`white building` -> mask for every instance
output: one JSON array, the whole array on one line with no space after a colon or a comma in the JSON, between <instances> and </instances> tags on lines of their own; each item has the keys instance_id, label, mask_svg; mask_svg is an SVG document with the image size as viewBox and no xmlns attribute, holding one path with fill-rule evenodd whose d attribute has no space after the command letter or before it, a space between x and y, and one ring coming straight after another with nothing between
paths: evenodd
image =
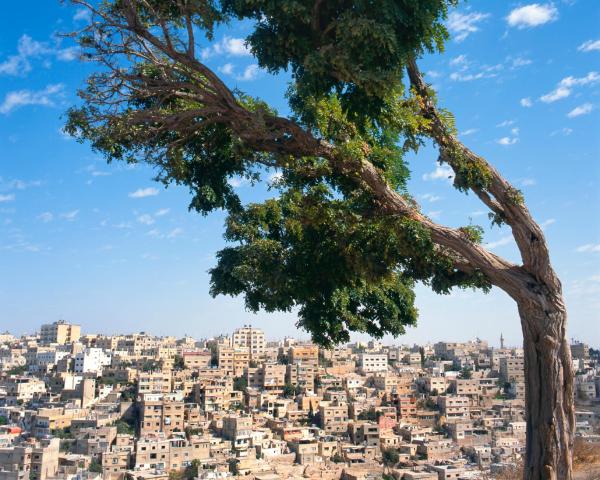
<instances>
[{"instance_id":1,"label":"white building","mask_svg":"<svg viewBox=\"0 0 600 480\"><path fill-rule=\"evenodd\" d=\"M74 359L74 371L77 373L92 373L101 374L103 367L111 365L111 355L100 348L88 348L77 354Z\"/></svg>"},{"instance_id":2,"label":"white building","mask_svg":"<svg viewBox=\"0 0 600 480\"><path fill-rule=\"evenodd\" d=\"M382 372L387 371L388 367L388 358L387 354L365 353L361 353L359 356L359 364L360 368L363 373Z\"/></svg>"},{"instance_id":3,"label":"white building","mask_svg":"<svg viewBox=\"0 0 600 480\"><path fill-rule=\"evenodd\" d=\"M251 355L259 355L265 352L266 344L264 332L262 330L248 326L243 327L235 330L232 336L232 347L235 349L243 350L247 349Z\"/></svg>"}]
</instances>

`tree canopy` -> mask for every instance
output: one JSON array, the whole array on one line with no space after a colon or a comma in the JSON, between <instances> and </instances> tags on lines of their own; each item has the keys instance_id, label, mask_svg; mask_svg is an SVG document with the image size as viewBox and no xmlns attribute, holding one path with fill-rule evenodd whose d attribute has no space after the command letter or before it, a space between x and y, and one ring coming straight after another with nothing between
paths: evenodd
<instances>
[{"instance_id":1,"label":"tree canopy","mask_svg":"<svg viewBox=\"0 0 600 480\"><path fill-rule=\"evenodd\" d=\"M111 160L144 161L159 167L158 181L188 186L192 194L190 208L205 214L216 209L228 210L225 237L232 245L217 253L218 263L211 271L211 294L244 295L248 310L298 311L299 325L311 333L315 341L326 346L348 340L350 332L364 332L376 337L401 334L418 319L413 287L420 280L442 294L454 287L490 288L490 282L478 269L458 270L450 253L439 248L419 219L390 214L381 215L381 200L357 178L356 170L367 161L409 205L419 208L405 187L410 172L404 154L418 149L428 134L429 120L420 114L420 97L403 85L403 72L410 57L441 48L447 35L443 22L450 2L443 0L416 2L372 1L347 2L271 1L161 2L123 1L105 4L94 13L107 21L93 24L77 36L87 55L108 67L89 77L87 88L79 92L85 103L70 110L67 129ZM233 18L255 20L255 28L247 42L262 67L274 72L290 68L293 77L288 96L294 119L282 119L264 102L238 91L230 92L215 75L195 59L195 30L210 39L215 25ZM267 168L276 168L279 175L272 186L278 197L243 206L229 180L238 174L256 182ZM126 62L117 64L113 54L118 45L131 51ZM463 233L475 243L482 235L478 227L466 226ZM231 109L224 117L219 104L226 100ZM330 149L329 156L319 154L324 145Z\"/></svg>"}]
</instances>

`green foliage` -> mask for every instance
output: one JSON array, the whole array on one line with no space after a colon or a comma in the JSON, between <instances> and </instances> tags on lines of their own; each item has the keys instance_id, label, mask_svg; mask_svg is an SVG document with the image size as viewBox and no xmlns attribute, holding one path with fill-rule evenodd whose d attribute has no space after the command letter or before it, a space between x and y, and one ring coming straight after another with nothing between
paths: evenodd
<instances>
[{"instance_id":1,"label":"green foliage","mask_svg":"<svg viewBox=\"0 0 600 480\"><path fill-rule=\"evenodd\" d=\"M9 423L7 418L4 416L0 416L0 426L3 426L8 424Z\"/></svg>"},{"instance_id":2,"label":"green foliage","mask_svg":"<svg viewBox=\"0 0 600 480\"><path fill-rule=\"evenodd\" d=\"M343 457L337 452L331 457L331 461L335 463L344 463L345 461Z\"/></svg>"},{"instance_id":3,"label":"green foliage","mask_svg":"<svg viewBox=\"0 0 600 480\"><path fill-rule=\"evenodd\" d=\"M179 355L177 355L174 357L174 361L173 368L176 370L183 370L187 367L185 367L185 363L183 357Z\"/></svg>"},{"instance_id":4,"label":"green foliage","mask_svg":"<svg viewBox=\"0 0 600 480\"><path fill-rule=\"evenodd\" d=\"M400 84L406 59L410 56L442 49L447 33L443 23L449 5L455 5L455 0L420 0L416 2L389 0L356 0L350 3L343 0L329 0L323 3L310 0L290 0L283 2L264 0L223 0L224 11L241 19L253 19L257 25L247 39L260 65L273 73L290 68L297 87L296 103L302 104L307 96L322 97L334 92L338 95L345 109L356 116L377 116L388 107L386 98L393 89Z\"/></svg>"},{"instance_id":5,"label":"green foliage","mask_svg":"<svg viewBox=\"0 0 600 480\"><path fill-rule=\"evenodd\" d=\"M54 437L61 439L73 439L73 436L70 430L70 428L66 427L68 428L56 429L51 432Z\"/></svg>"},{"instance_id":6,"label":"green foliage","mask_svg":"<svg viewBox=\"0 0 600 480\"><path fill-rule=\"evenodd\" d=\"M121 419L114 423L117 428L117 434L123 434L134 435L135 433L135 423L133 420L129 421Z\"/></svg>"},{"instance_id":7,"label":"green foliage","mask_svg":"<svg viewBox=\"0 0 600 480\"><path fill-rule=\"evenodd\" d=\"M382 456L383 462L385 466L391 467L395 466L399 461L400 458L398 452L393 449L389 448L384 450L383 449Z\"/></svg>"},{"instance_id":8,"label":"green foliage","mask_svg":"<svg viewBox=\"0 0 600 480\"><path fill-rule=\"evenodd\" d=\"M248 383L246 377L242 376L234 378L233 387L234 390L245 392L248 386Z\"/></svg>"},{"instance_id":9,"label":"green foliage","mask_svg":"<svg viewBox=\"0 0 600 480\"><path fill-rule=\"evenodd\" d=\"M89 466L88 469L89 472L98 473L102 473L102 465L98 462L96 460L92 460L92 461Z\"/></svg>"},{"instance_id":10,"label":"green foliage","mask_svg":"<svg viewBox=\"0 0 600 480\"><path fill-rule=\"evenodd\" d=\"M23 366L14 367L8 370L7 373L9 375L22 375L26 373L27 371L27 366L23 365Z\"/></svg>"},{"instance_id":11,"label":"green foliage","mask_svg":"<svg viewBox=\"0 0 600 480\"><path fill-rule=\"evenodd\" d=\"M298 385L294 385L290 383L286 383L284 386L283 391L283 396L286 398L292 398L302 393L302 389L303 388Z\"/></svg>"},{"instance_id":12,"label":"green foliage","mask_svg":"<svg viewBox=\"0 0 600 480\"><path fill-rule=\"evenodd\" d=\"M482 275L468 276L454 269L452 261L436 249L427 232L419 223L411 220L367 215L363 212L370 206L362 199L338 200L325 184L304 189L290 188L279 197L260 204L252 204L240 212L231 213L227 222L225 238L240 245L226 248L217 254L217 266L211 270L211 294L245 295L248 310L287 311L299 306L299 325L311 333L315 342L325 345L348 341L350 331L363 332L379 338L386 334L401 335L406 325L414 325L417 316L413 290L414 280L421 280L440 293L448 293L453 286L488 286Z\"/></svg>"},{"instance_id":13,"label":"green foliage","mask_svg":"<svg viewBox=\"0 0 600 480\"><path fill-rule=\"evenodd\" d=\"M124 401L130 401L132 402L136 400L137 390L137 382L133 382L135 383L128 384L121 392L121 399Z\"/></svg>"},{"instance_id":14,"label":"green foliage","mask_svg":"<svg viewBox=\"0 0 600 480\"><path fill-rule=\"evenodd\" d=\"M472 369L467 367L464 367L461 371L459 375L460 378L463 379L471 379L472 377Z\"/></svg>"},{"instance_id":15,"label":"green foliage","mask_svg":"<svg viewBox=\"0 0 600 480\"><path fill-rule=\"evenodd\" d=\"M376 411L375 409L371 407L370 409L360 412L358 416L358 420L370 421L374 422L378 421L380 416L381 416L381 412Z\"/></svg>"}]
</instances>

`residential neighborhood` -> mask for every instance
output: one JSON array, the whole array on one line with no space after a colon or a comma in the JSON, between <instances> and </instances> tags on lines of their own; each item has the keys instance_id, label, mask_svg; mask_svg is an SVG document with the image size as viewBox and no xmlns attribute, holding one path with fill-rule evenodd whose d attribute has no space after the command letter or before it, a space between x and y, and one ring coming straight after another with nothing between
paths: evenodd
<instances>
[{"instance_id":1,"label":"residential neighborhood","mask_svg":"<svg viewBox=\"0 0 600 480\"><path fill-rule=\"evenodd\" d=\"M62 320L41 326L36 334L17 337L5 332L0 337L0 480L101 479L157 480L243 478L262 480L291 479L341 479L456 480L501 478L523 459L526 433L525 411L524 360L522 348L506 346L500 332L498 348L481 339L418 345L390 345L374 340L327 349L292 338L270 340L268 333L247 324L228 334L206 339L157 337L148 333L101 335L82 332L80 326ZM577 442L597 447L600 443L600 353L582 342L571 343L575 379Z\"/></svg>"}]
</instances>

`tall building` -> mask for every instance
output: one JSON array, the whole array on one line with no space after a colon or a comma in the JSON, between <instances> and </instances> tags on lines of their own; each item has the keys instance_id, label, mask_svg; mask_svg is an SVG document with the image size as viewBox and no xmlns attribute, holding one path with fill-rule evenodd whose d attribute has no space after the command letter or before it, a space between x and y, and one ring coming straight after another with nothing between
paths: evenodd
<instances>
[{"instance_id":1,"label":"tall building","mask_svg":"<svg viewBox=\"0 0 600 480\"><path fill-rule=\"evenodd\" d=\"M263 331L259 329L253 328L250 326L245 326L235 330L232 336L232 347L235 349L248 349L249 353L253 356L264 354L266 346L265 335Z\"/></svg>"},{"instance_id":2,"label":"tall building","mask_svg":"<svg viewBox=\"0 0 600 480\"><path fill-rule=\"evenodd\" d=\"M56 343L62 345L77 342L81 335L81 327L78 325L70 324L62 320L60 320L51 324L45 324L41 326L40 336L41 338L41 343L45 344Z\"/></svg>"},{"instance_id":3,"label":"tall building","mask_svg":"<svg viewBox=\"0 0 600 480\"><path fill-rule=\"evenodd\" d=\"M584 343L576 341L570 345L572 357L576 359L589 359L589 346Z\"/></svg>"}]
</instances>

